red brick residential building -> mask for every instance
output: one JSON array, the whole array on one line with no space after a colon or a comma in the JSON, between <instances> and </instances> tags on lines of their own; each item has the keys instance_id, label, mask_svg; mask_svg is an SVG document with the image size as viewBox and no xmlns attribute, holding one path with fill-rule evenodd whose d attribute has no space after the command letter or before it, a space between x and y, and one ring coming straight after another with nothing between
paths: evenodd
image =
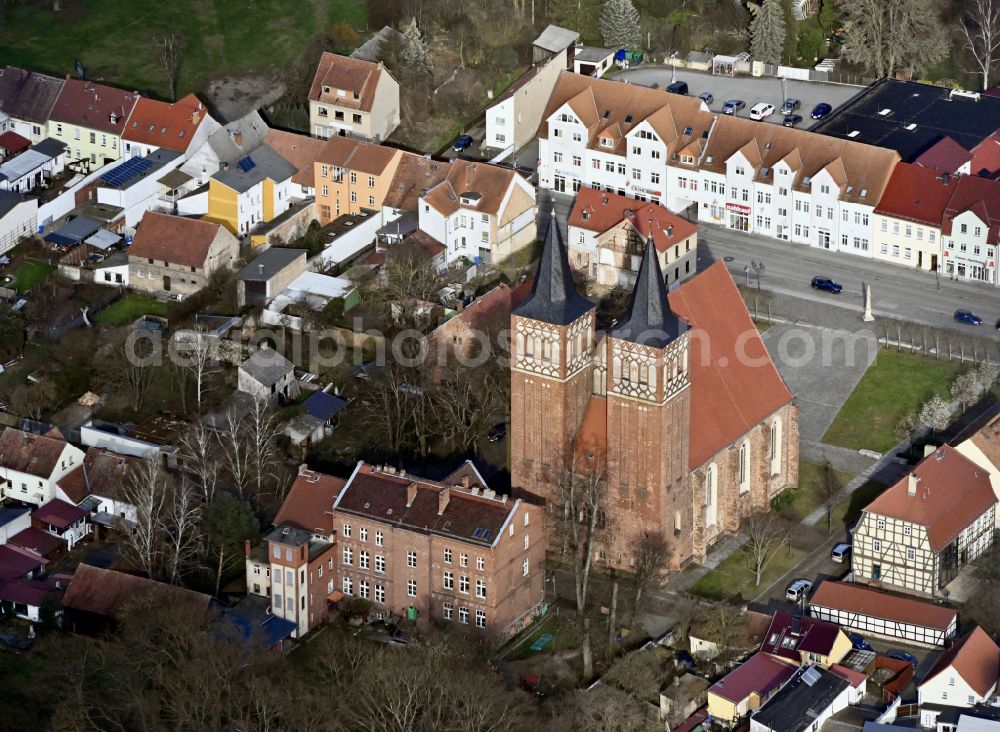
<instances>
[{"instance_id":1,"label":"red brick residential building","mask_svg":"<svg viewBox=\"0 0 1000 732\"><path fill-rule=\"evenodd\" d=\"M596 305L577 292L558 226L550 225L532 294L512 315L511 473L514 486L550 499L552 474L577 450L601 455L607 466L607 518L614 527L611 540L597 550L596 560L614 568L630 569L638 541L646 534L662 533L671 548L667 566L674 570L705 555L709 546L721 535L738 531L742 517L767 509L771 499L798 479L798 413L752 322L737 289L723 263L717 263L668 294L654 243L647 242L628 313L606 333L596 330Z\"/></svg>"}]
</instances>

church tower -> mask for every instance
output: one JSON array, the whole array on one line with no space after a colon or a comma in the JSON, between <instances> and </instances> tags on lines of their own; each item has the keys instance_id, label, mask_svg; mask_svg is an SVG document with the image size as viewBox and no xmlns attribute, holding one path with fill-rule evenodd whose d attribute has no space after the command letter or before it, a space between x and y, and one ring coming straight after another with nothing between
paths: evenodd
<instances>
[{"instance_id":1,"label":"church tower","mask_svg":"<svg viewBox=\"0 0 1000 732\"><path fill-rule=\"evenodd\" d=\"M568 454L592 390L592 361L595 332L595 305L576 290L560 230L553 214L550 220L535 281L529 298L513 311L511 318L511 477L513 486L546 498L545 477L558 469Z\"/></svg>"},{"instance_id":2,"label":"church tower","mask_svg":"<svg viewBox=\"0 0 1000 732\"><path fill-rule=\"evenodd\" d=\"M608 564L630 570L638 541L644 533L661 532L671 549L668 567L676 570L691 554L692 495L688 473L690 405L690 384L688 358L689 326L671 311L663 277L654 244L650 238L645 248L628 312L606 337L608 468L608 503L614 541L607 554Z\"/></svg>"}]
</instances>

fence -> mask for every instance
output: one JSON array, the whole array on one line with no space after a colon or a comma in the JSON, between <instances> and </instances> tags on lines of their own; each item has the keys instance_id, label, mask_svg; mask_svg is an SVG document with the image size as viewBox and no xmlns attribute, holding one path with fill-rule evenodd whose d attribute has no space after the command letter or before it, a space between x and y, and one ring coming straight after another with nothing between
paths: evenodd
<instances>
[{"instance_id":1,"label":"fence","mask_svg":"<svg viewBox=\"0 0 1000 732\"><path fill-rule=\"evenodd\" d=\"M887 326L883 334L878 337L879 344L886 348L894 348L899 351L903 350L937 359L943 358L965 364L996 363L1000 362L1000 344L956 333L927 329L919 329L916 333L901 326L897 327Z\"/></svg>"}]
</instances>

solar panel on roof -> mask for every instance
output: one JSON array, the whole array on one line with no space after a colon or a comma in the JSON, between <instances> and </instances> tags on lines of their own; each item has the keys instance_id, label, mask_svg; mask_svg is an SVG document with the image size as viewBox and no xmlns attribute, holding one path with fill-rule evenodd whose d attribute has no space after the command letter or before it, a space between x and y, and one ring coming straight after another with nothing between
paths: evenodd
<instances>
[{"instance_id":1,"label":"solar panel on roof","mask_svg":"<svg viewBox=\"0 0 1000 732\"><path fill-rule=\"evenodd\" d=\"M247 156L238 161L237 165L240 170L245 173L249 171L255 167L255 163L250 156Z\"/></svg>"},{"instance_id":2,"label":"solar panel on roof","mask_svg":"<svg viewBox=\"0 0 1000 732\"><path fill-rule=\"evenodd\" d=\"M152 167L152 163L144 158L130 158L100 177L101 180L112 186L118 187L140 175L147 170Z\"/></svg>"},{"instance_id":3,"label":"solar panel on roof","mask_svg":"<svg viewBox=\"0 0 1000 732\"><path fill-rule=\"evenodd\" d=\"M822 678L820 673L814 668L810 666L803 674L802 679L804 683L811 687Z\"/></svg>"}]
</instances>

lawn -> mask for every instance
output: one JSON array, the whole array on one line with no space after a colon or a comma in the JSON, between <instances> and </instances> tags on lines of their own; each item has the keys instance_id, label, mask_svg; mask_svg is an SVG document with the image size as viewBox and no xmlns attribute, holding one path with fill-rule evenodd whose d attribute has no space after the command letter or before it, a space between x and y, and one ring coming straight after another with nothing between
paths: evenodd
<instances>
[{"instance_id":1,"label":"lawn","mask_svg":"<svg viewBox=\"0 0 1000 732\"><path fill-rule=\"evenodd\" d=\"M579 629L573 621L551 612L535 628L507 657L511 660L519 660L555 650L561 650L578 647L582 641ZM542 651L533 651L530 646L544 633L549 633L554 637L547 643Z\"/></svg>"},{"instance_id":2,"label":"lawn","mask_svg":"<svg viewBox=\"0 0 1000 732\"><path fill-rule=\"evenodd\" d=\"M869 368L838 414L822 441L826 443L854 449L866 448L884 453L896 445L895 426L904 415L919 408L923 402L936 393L949 400L949 388L959 369L955 363L945 360L937 360L881 348L874 363Z\"/></svg>"},{"instance_id":3,"label":"lawn","mask_svg":"<svg viewBox=\"0 0 1000 732\"><path fill-rule=\"evenodd\" d=\"M228 74L243 75L290 68L315 33L328 30L340 20L363 32L367 24L364 0L307 0L295 3L230 0L179 0L168 3L136 3L131 0L64 0L62 12L52 13L52 3L12 3L0 23L0 64L18 65L59 76L73 72L76 59L85 66L88 77L167 98L168 84L152 37L164 28L180 35L184 46L179 69L178 95L203 89L209 80Z\"/></svg>"},{"instance_id":4,"label":"lawn","mask_svg":"<svg viewBox=\"0 0 1000 732\"><path fill-rule=\"evenodd\" d=\"M791 521L800 521L819 507L822 503L823 465L805 461L799 461L799 482L796 487L787 489L775 500L774 507L776 513ZM839 487L845 486L851 479L852 475L839 471L835 471Z\"/></svg>"},{"instance_id":5,"label":"lawn","mask_svg":"<svg viewBox=\"0 0 1000 732\"><path fill-rule=\"evenodd\" d=\"M766 568L762 576L760 586L754 586L754 574L751 568L749 558L743 551L739 550L726 559L714 570L705 575L690 589L690 593L712 600L724 599L738 594L748 601L764 590L790 570L804 558L805 551L788 546L781 548Z\"/></svg>"},{"instance_id":6,"label":"lawn","mask_svg":"<svg viewBox=\"0 0 1000 732\"><path fill-rule=\"evenodd\" d=\"M143 315L166 316L170 304L157 300L149 295L134 293L128 293L117 301L98 313L95 319L98 323L115 326L125 325L133 322Z\"/></svg>"},{"instance_id":7,"label":"lawn","mask_svg":"<svg viewBox=\"0 0 1000 732\"><path fill-rule=\"evenodd\" d=\"M47 278L54 271L54 267L46 263L37 261L25 261L14 273L14 288L22 292L34 288Z\"/></svg>"}]
</instances>

